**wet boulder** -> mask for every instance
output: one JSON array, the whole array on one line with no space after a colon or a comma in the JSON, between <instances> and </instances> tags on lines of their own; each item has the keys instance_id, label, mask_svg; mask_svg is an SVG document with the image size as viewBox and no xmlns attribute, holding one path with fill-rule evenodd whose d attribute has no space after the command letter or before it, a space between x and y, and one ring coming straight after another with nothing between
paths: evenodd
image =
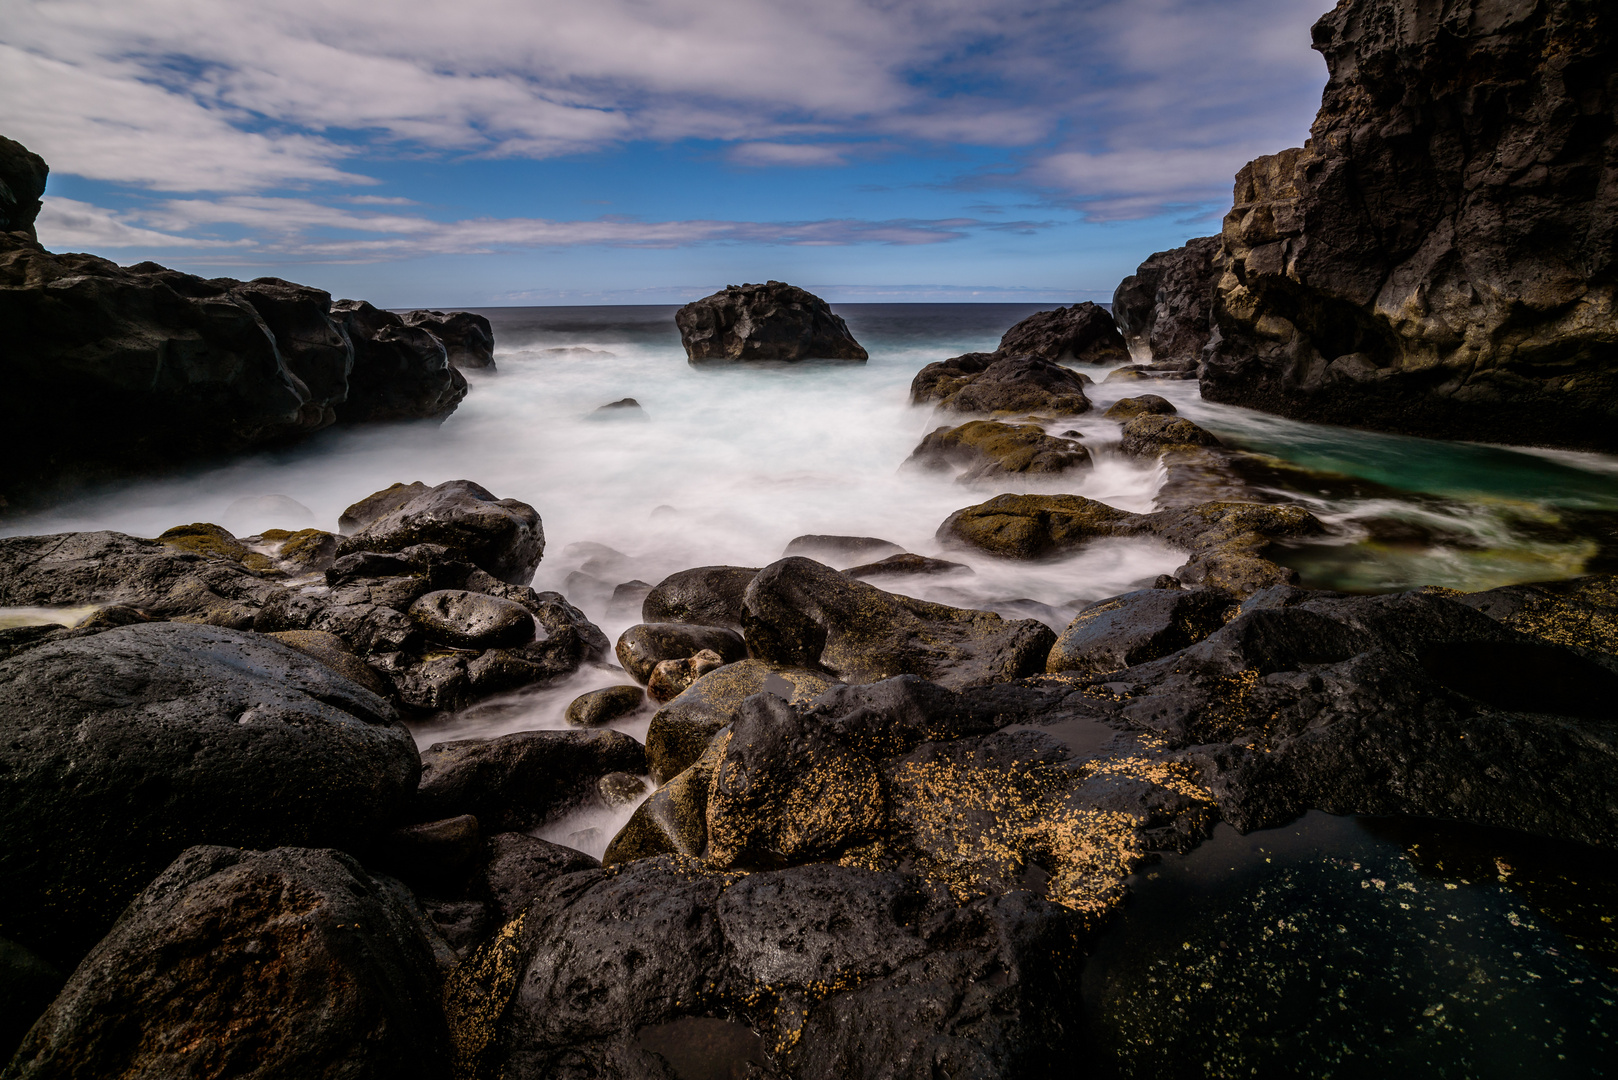
<instances>
[{"instance_id":1,"label":"wet boulder","mask_svg":"<svg viewBox=\"0 0 1618 1080\"><path fill-rule=\"evenodd\" d=\"M494 357L494 338L491 326L486 317L472 312L462 311L448 313L430 310L416 310L403 313L400 317L406 326L425 330L443 344L449 364L460 370L472 369L492 374L496 371Z\"/></svg>"},{"instance_id":2,"label":"wet boulder","mask_svg":"<svg viewBox=\"0 0 1618 1080\"><path fill-rule=\"evenodd\" d=\"M1231 596L1214 589L1145 589L1096 602L1081 610L1058 638L1048 657L1046 670L1051 673L1070 671L1106 672L1159 658L1192 645L1219 628L1235 608Z\"/></svg>"},{"instance_id":3,"label":"wet boulder","mask_svg":"<svg viewBox=\"0 0 1618 1080\"><path fill-rule=\"evenodd\" d=\"M746 658L747 648L740 634L722 627L682 623L643 623L630 627L620 636L615 649L618 660L628 674L638 682L646 685L659 663L668 660L681 660L710 649L726 664Z\"/></svg>"},{"instance_id":4,"label":"wet boulder","mask_svg":"<svg viewBox=\"0 0 1618 1080\"><path fill-rule=\"evenodd\" d=\"M660 661L654 668L647 682L646 695L658 703L667 702L686 690L700 677L723 666L726 662L718 653L710 649L704 649L688 657Z\"/></svg>"},{"instance_id":5,"label":"wet boulder","mask_svg":"<svg viewBox=\"0 0 1618 1080\"><path fill-rule=\"evenodd\" d=\"M1037 558L1061 553L1094 538L1126 535L1132 514L1080 496L1003 494L986 502L955 512L938 528L938 539L945 543L973 548L995 555L1016 558Z\"/></svg>"},{"instance_id":6,"label":"wet boulder","mask_svg":"<svg viewBox=\"0 0 1618 1080\"><path fill-rule=\"evenodd\" d=\"M960 572L973 573L966 564L906 553L893 555L875 562L849 567L841 571L847 576L862 579L919 574L932 575Z\"/></svg>"},{"instance_id":7,"label":"wet boulder","mask_svg":"<svg viewBox=\"0 0 1618 1080\"><path fill-rule=\"evenodd\" d=\"M26 1040L4 1075L19 1078L97 1078L115 1076L330 1076L448 1080L451 1044L442 1013L433 950L410 896L399 884L367 874L351 857L335 851L286 848L255 852L224 847L192 847L137 896L105 939L86 957Z\"/></svg>"},{"instance_id":8,"label":"wet boulder","mask_svg":"<svg viewBox=\"0 0 1618 1080\"><path fill-rule=\"evenodd\" d=\"M1105 418L1126 421L1142 415L1174 415L1177 411L1175 406L1165 398L1155 394L1143 394L1138 396L1121 398L1112 404L1103 414Z\"/></svg>"},{"instance_id":9,"label":"wet boulder","mask_svg":"<svg viewBox=\"0 0 1618 1080\"><path fill-rule=\"evenodd\" d=\"M701 857L707 849L708 800L713 774L723 748L721 738L702 748L697 757L677 773L658 785L609 843L602 860L605 866L668 854Z\"/></svg>"},{"instance_id":10,"label":"wet boulder","mask_svg":"<svg viewBox=\"0 0 1618 1080\"><path fill-rule=\"evenodd\" d=\"M450 363L444 343L427 330L407 324L400 316L362 301L342 300L332 304L331 313L353 345L353 366L349 375L347 400L337 407L338 420L348 424L421 419L442 420L453 411L469 390L465 378Z\"/></svg>"},{"instance_id":11,"label":"wet boulder","mask_svg":"<svg viewBox=\"0 0 1618 1080\"><path fill-rule=\"evenodd\" d=\"M926 368L913 380L911 401L916 404L936 403L940 409L961 413L1032 413L1054 416L1078 415L1086 412L1092 407L1084 391L1086 379L1078 373L1047 360L1025 355L996 357L976 372L966 371L951 378Z\"/></svg>"},{"instance_id":12,"label":"wet boulder","mask_svg":"<svg viewBox=\"0 0 1618 1080\"><path fill-rule=\"evenodd\" d=\"M544 536L540 517L532 507L515 499L499 499L476 483L454 480L426 490L397 485L350 507L342 517L349 531L339 542L339 556L360 552L397 552L421 544L443 545L456 557L473 564L499 580L518 585L527 585L544 552Z\"/></svg>"},{"instance_id":13,"label":"wet boulder","mask_svg":"<svg viewBox=\"0 0 1618 1080\"><path fill-rule=\"evenodd\" d=\"M645 694L641 687L632 685L619 685L592 691L575 698L568 706L564 715L568 723L583 727L594 727L606 724L617 718L633 713L641 707L645 700Z\"/></svg>"},{"instance_id":14,"label":"wet boulder","mask_svg":"<svg viewBox=\"0 0 1618 1080\"><path fill-rule=\"evenodd\" d=\"M382 676L357 656L343 638L329 632L305 629L275 632L266 635L323 664L334 671L384 698L391 696L392 687Z\"/></svg>"},{"instance_id":15,"label":"wet boulder","mask_svg":"<svg viewBox=\"0 0 1618 1080\"><path fill-rule=\"evenodd\" d=\"M846 682L872 682L908 672L953 687L1009 680L1040 670L1055 635L1047 627L1032 620L1007 621L992 613L954 608L888 593L805 558L785 558L764 569L747 589L744 622L749 649L755 656L779 664L824 669Z\"/></svg>"},{"instance_id":16,"label":"wet boulder","mask_svg":"<svg viewBox=\"0 0 1618 1080\"><path fill-rule=\"evenodd\" d=\"M648 592L642 603L641 616L645 623L691 623L740 629L743 596L746 588L759 569L725 566L711 566L682 570L662 580Z\"/></svg>"},{"instance_id":17,"label":"wet boulder","mask_svg":"<svg viewBox=\"0 0 1618 1080\"><path fill-rule=\"evenodd\" d=\"M649 770L655 781L663 783L688 767L702 755L714 735L730 721L734 712L744 699L763 691L792 702L807 702L838 683L836 679L821 671L798 667L775 665L755 658L727 665L704 675L655 714L647 731L646 748Z\"/></svg>"},{"instance_id":18,"label":"wet boulder","mask_svg":"<svg viewBox=\"0 0 1618 1080\"><path fill-rule=\"evenodd\" d=\"M422 752L421 782L414 806L418 819L430 820L471 813L490 832L532 828L553 814L570 808L589 798L599 777L616 771L645 772L645 750L634 739L611 729L556 731L528 731L492 738L436 743Z\"/></svg>"},{"instance_id":19,"label":"wet boulder","mask_svg":"<svg viewBox=\"0 0 1618 1080\"><path fill-rule=\"evenodd\" d=\"M75 957L102 934L122 905L184 848L201 842L256 846L356 843L404 818L421 768L414 742L384 700L311 658L262 635L181 623L145 623L46 644L0 662L0 758L10 794L0 802L0 834L30 840L0 848L0 871L9 882L0 916L7 933L50 955Z\"/></svg>"},{"instance_id":20,"label":"wet boulder","mask_svg":"<svg viewBox=\"0 0 1618 1080\"><path fill-rule=\"evenodd\" d=\"M952 428L942 427L928 434L914 450L907 463L931 469L965 468L956 479L963 483L1000 479L1009 476L1032 475L1054 475L1089 466L1091 462L1089 451L1078 441L1047 435L1041 427L1031 424L1012 424L979 420Z\"/></svg>"},{"instance_id":21,"label":"wet boulder","mask_svg":"<svg viewBox=\"0 0 1618 1080\"><path fill-rule=\"evenodd\" d=\"M1004 334L996 351L1000 356L1027 355L1054 362L1070 361L1082 363L1105 364L1127 363L1130 358L1125 340L1111 314L1104 308L1092 302L1083 302L1069 307L1036 313L1022 320Z\"/></svg>"},{"instance_id":22,"label":"wet boulder","mask_svg":"<svg viewBox=\"0 0 1618 1080\"><path fill-rule=\"evenodd\" d=\"M520 604L494 596L462 590L437 590L423 595L410 604L407 614L429 639L460 648L509 648L523 645L535 639L535 623L532 614Z\"/></svg>"},{"instance_id":23,"label":"wet boulder","mask_svg":"<svg viewBox=\"0 0 1618 1080\"><path fill-rule=\"evenodd\" d=\"M1139 457L1152 457L1170 448L1220 446L1219 440L1209 432L1187 419L1175 416L1148 413L1133 417L1123 425L1120 451L1128 455Z\"/></svg>"},{"instance_id":24,"label":"wet boulder","mask_svg":"<svg viewBox=\"0 0 1618 1080\"><path fill-rule=\"evenodd\" d=\"M866 361L869 354L853 339L843 319L832 312L827 302L803 290L775 280L762 284L734 286L683 306L674 317L689 361L794 361L813 358Z\"/></svg>"}]
</instances>

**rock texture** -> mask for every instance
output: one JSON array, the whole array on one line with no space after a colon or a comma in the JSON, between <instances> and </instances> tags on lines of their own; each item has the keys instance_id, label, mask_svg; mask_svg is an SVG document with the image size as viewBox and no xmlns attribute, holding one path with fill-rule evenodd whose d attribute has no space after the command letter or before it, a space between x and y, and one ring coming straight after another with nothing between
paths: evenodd
<instances>
[{"instance_id":1,"label":"rock texture","mask_svg":"<svg viewBox=\"0 0 1618 1080\"><path fill-rule=\"evenodd\" d=\"M340 419L355 423L420 419L441 420L450 414L469 390L464 377L450 363L444 343L426 329L406 323L400 316L362 301L344 300L331 304L331 317L344 328L354 347L353 367L349 377L349 399L339 411Z\"/></svg>"},{"instance_id":2,"label":"rock texture","mask_svg":"<svg viewBox=\"0 0 1618 1080\"><path fill-rule=\"evenodd\" d=\"M18 231L25 234L28 240L37 240L34 223L41 208L41 198L46 186L48 167L43 159L16 141L0 136L0 232Z\"/></svg>"},{"instance_id":3,"label":"rock texture","mask_svg":"<svg viewBox=\"0 0 1618 1080\"><path fill-rule=\"evenodd\" d=\"M395 552L421 544L438 544L500 580L525 586L544 554L544 533L538 513L529 505L513 499L500 499L472 481L450 481L429 489L422 485L395 485L347 509L341 520L346 530L355 530L339 542L339 556L365 552Z\"/></svg>"},{"instance_id":4,"label":"rock texture","mask_svg":"<svg viewBox=\"0 0 1618 1080\"><path fill-rule=\"evenodd\" d=\"M459 370L473 369L489 373L495 373L494 340L491 325L486 317L472 312L463 311L448 313L431 310L416 310L400 315L405 325L426 330L443 343L449 363Z\"/></svg>"},{"instance_id":5,"label":"rock texture","mask_svg":"<svg viewBox=\"0 0 1618 1080\"><path fill-rule=\"evenodd\" d=\"M912 381L911 402L918 405L934 403L941 409L957 412L990 414L1016 412L1059 416L1083 414L1091 408L1084 391L1088 378L1056 363L1033 356L974 353L927 365Z\"/></svg>"},{"instance_id":6,"label":"rock texture","mask_svg":"<svg viewBox=\"0 0 1618 1080\"><path fill-rule=\"evenodd\" d=\"M1618 102L1613 60L1618 54L1618 8L1585 0L1447 0L1419 6L1406 0L1346 0L1315 24L1314 42L1331 74L1307 146L1253 161L1240 172L1222 234L1229 267L1219 281L1213 314L1216 330L1203 364L1202 391L1206 397L1306 419L1436 436L1618 450Z\"/></svg>"},{"instance_id":7,"label":"rock texture","mask_svg":"<svg viewBox=\"0 0 1618 1080\"><path fill-rule=\"evenodd\" d=\"M1127 362L1130 358L1127 346L1113 315L1096 303L1084 302L1072 306L1034 314L1018 323L1005 333L996 351L997 356L1029 355L1054 362L1070 361L1079 363L1112 364Z\"/></svg>"},{"instance_id":8,"label":"rock texture","mask_svg":"<svg viewBox=\"0 0 1618 1080\"><path fill-rule=\"evenodd\" d=\"M1192 239L1182 247L1153 254L1119 285L1112 300L1112 314L1129 345L1157 361L1174 360L1199 361L1210 336L1210 318L1215 284L1223 270L1220 236Z\"/></svg>"},{"instance_id":9,"label":"rock texture","mask_svg":"<svg viewBox=\"0 0 1618 1080\"><path fill-rule=\"evenodd\" d=\"M869 355L853 338L842 318L834 314L826 302L804 290L776 281L731 287L682 307L675 317L689 361L794 361L813 358L866 361Z\"/></svg>"},{"instance_id":10,"label":"rock texture","mask_svg":"<svg viewBox=\"0 0 1618 1080\"><path fill-rule=\"evenodd\" d=\"M957 478L962 483L1003 479L1009 476L1053 476L1091 465L1091 458L1087 449L1078 441L1047 435L1039 425L1027 424L1014 425L992 421L973 421L955 428L940 428L928 434L914 450L906 463L934 470L962 468Z\"/></svg>"}]
</instances>

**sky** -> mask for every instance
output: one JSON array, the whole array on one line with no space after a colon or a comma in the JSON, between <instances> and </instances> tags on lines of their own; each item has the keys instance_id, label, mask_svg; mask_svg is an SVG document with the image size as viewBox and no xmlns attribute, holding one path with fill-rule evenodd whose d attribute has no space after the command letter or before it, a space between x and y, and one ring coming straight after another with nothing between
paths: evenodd
<instances>
[{"instance_id":1,"label":"sky","mask_svg":"<svg viewBox=\"0 0 1618 1080\"><path fill-rule=\"evenodd\" d=\"M207 276L280 276L391 307L686 302L733 282L785 279L837 302L1103 300L1147 255L1217 231L1240 165L1305 140L1327 74L1308 33L1330 0L662 0L393 0L0 0L0 131L45 157L52 170L37 231L47 248L93 252L127 265L149 259Z\"/></svg>"}]
</instances>

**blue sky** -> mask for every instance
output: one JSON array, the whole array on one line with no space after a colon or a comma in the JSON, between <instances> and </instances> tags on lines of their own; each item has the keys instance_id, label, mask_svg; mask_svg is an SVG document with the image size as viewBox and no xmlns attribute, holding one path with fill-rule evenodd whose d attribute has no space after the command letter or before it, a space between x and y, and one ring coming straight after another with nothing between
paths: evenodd
<instances>
[{"instance_id":1,"label":"blue sky","mask_svg":"<svg viewBox=\"0 0 1618 1080\"><path fill-rule=\"evenodd\" d=\"M0 29L0 131L43 155L53 169L38 230L47 247L95 252L127 264L149 258L206 275L277 275L390 306L680 302L740 280L786 279L840 302L895 300L1102 300L1147 254L1217 230L1236 168L1252 157L1302 143L1318 103L1325 67L1307 43L1327 0L815 0L593 0L566 4L529 0L398 0L384 7L345 0L5 0Z\"/></svg>"}]
</instances>

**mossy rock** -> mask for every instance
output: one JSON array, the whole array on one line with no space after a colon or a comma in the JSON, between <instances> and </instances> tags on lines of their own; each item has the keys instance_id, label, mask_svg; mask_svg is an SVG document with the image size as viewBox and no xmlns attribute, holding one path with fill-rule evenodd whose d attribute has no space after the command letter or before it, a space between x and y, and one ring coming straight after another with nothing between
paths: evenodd
<instances>
[{"instance_id":1,"label":"mossy rock","mask_svg":"<svg viewBox=\"0 0 1618 1080\"><path fill-rule=\"evenodd\" d=\"M1062 554L1096 537L1128 535L1130 521L1138 516L1080 496L1003 494L980 504L954 512L940 527L936 537L943 543L968 547L1004 557L1028 559Z\"/></svg>"},{"instance_id":2,"label":"mossy rock","mask_svg":"<svg viewBox=\"0 0 1618 1080\"><path fill-rule=\"evenodd\" d=\"M1144 394L1137 396L1121 398L1112 404L1103 414L1106 419L1129 420L1142 415L1174 415L1177 411L1176 407L1166 399L1157 394Z\"/></svg>"},{"instance_id":3,"label":"mossy rock","mask_svg":"<svg viewBox=\"0 0 1618 1080\"><path fill-rule=\"evenodd\" d=\"M1137 457L1151 457L1171 448L1194 447L1215 447L1220 445L1219 440L1211 433L1183 417L1148 413L1136 416L1123 425L1120 452Z\"/></svg>"},{"instance_id":4,"label":"mossy rock","mask_svg":"<svg viewBox=\"0 0 1618 1080\"><path fill-rule=\"evenodd\" d=\"M911 454L910 463L930 468L946 468L952 465L968 467L960 478L963 482L1016 475L1054 475L1091 465L1091 455L1083 445L1070 439L1049 436L1039 425L978 420L952 428L942 427L928 434Z\"/></svg>"},{"instance_id":5,"label":"mossy rock","mask_svg":"<svg viewBox=\"0 0 1618 1080\"><path fill-rule=\"evenodd\" d=\"M304 529L284 535L276 557L299 573L321 573L335 562L339 538L332 533L316 529ZM268 532L263 535L266 540L272 539Z\"/></svg>"},{"instance_id":6,"label":"mossy rock","mask_svg":"<svg viewBox=\"0 0 1618 1080\"><path fill-rule=\"evenodd\" d=\"M210 558L215 558L241 563L252 553L230 531L211 523L195 523L168 529L157 538L160 542L177 549Z\"/></svg>"}]
</instances>

